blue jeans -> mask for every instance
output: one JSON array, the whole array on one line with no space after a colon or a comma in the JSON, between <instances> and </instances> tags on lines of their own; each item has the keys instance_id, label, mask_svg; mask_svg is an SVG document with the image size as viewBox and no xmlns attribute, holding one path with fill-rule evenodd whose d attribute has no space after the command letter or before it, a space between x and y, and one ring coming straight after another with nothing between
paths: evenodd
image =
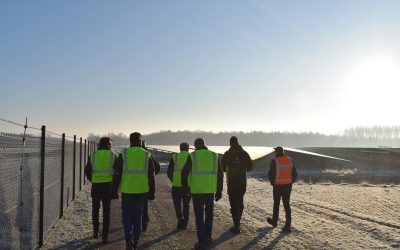
<instances>
[{"instance_id":1,"label":"blue jeans","mask_svg":"<svg viewBox=\"0 0 400 250\"><path fill-rule=\"evenodd\" d=\"M202 244L206 243L206 240L211 238L213 222L214 195L213 193L209 194L192 194L194 211L196 220L196 224L197 232L198 242Z\"/></svg>"},{"instance_id":2,"label":"blue jeans","mask_svg":"<svg viewBox=\"0 0 400 250\"><path fill-rule=\"evenodd\" d=\"M186 196L183 192L182 188L178 187L172 187L172 196L176 214L176 216L178 220L182 220L183 218L184 223L187 225L189 218L189 205L191 198L190 196Z\"/></svg>"},{"instance_id":3,"label":"blue jeans","mask_svg":"<svg viewBox=\"0 0 400 250\"><path fill-rule=\"evenodd\" d=\"M122 223L124 228L125 240L128 241L134 240L132 241L138 242L140 237L141 231L141 224L144 201L145 201L147 194L122 194L122 206L121 204L122 212Z\"/></svg>"}]
</instances>

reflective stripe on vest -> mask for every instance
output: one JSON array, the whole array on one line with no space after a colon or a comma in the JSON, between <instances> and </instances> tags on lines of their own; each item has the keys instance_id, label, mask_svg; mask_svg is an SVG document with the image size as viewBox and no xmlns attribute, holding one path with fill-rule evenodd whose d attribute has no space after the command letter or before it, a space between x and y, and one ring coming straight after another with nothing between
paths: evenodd
<instances>
[{"instance_id":1,"label":"reflective stripe on vest","mask_svg":"<svg viewBox=\"0 0 400 250\"><path fill-rule=\"evenodd\" d=\"M190 177L190 183L191 181L190 188L191 192L195 194L200 193L215 193L217 188L217 177L218 159L218 155L211 151L205 149L201 149L191 153L192 169Z\"/></svg>"},{"instance_id":2,"label":"reflective stripe on vest","mask_svg":"<svg viewBox=\"0 0 400 250\"><path fill-rule=\"evenodd\" d=\"M111 182L112 180L113 167L115 159L115 154L110 150L97 150L91 155L92 173L92 182L95 183Z\"/></svg>"},{"instance_id":3,"label":"reflective stripe on vest","mask_svg":"<svg viewBox=\"0 0 400 250\"><path fill-rule=\"evenodd\" d=\"M182 187L181 178L181 172L186 162L190 152L184 151L181 152L177 154L174 154L173 159L174 165L174 169L172 181L172 186L177 187ZM190 186L190 178L188 181L188 185Z\"/></svg>"},{"instance_id":4,"label":"reflective stripe on vest","mask_svg":"<svg viewBox=\"0 0 400 250\"><path fill-rule=\"evenodd\" d=\"M276 168L276 176L274 184L277 185L282 185L291 184L292 182L292 175L293 163L292 159L286 156L281 156L283 157L277 157L275 158Z\"/></svg>"},{"instance_id":5,"label":"reflective stripe on vest","mask_svg":"<svg viewBox=\"0 0 400 250\"><path fill-rule=\"evenodd\" d=\"M130 194L137 194L146 193L149 191L148 174L148 167L151 154L147 151L140 147L129 147L131 148L124 149L122 153L123 161L123 169L122 174L121 185L120 189L121 193Z\"/></svg>"}]
</instances>

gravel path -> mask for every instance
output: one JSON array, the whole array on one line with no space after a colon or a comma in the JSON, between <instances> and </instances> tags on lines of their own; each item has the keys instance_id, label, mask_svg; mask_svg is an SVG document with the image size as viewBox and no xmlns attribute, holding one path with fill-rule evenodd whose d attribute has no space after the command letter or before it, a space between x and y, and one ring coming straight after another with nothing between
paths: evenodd
<instances>
[{"instance_id":1,"label":"gravel path","mask_svg":"<svg viewBox=\"0 0 400 250\"><path fill-rule=\"evenodd\" d=\"M90 194L91 184L82 186L81 192L75 197L75 199L64 212L64 216L55 226L54 230L46 237L44 246L41 249L72 249L83 248L92 244L95 243L91 238L92 233L91 216L91 199Z\"/></svg>"},{"instance_id":2,"label":"gravel path","mask_svg":"<svg viewBox=\"0 0 400 250\"><path fill-rule=\"evenodd\" d=\"M292 195L293 225L293 233L288 235L280 232L280 228L272 229L266 222L266 218L272 211L272 188L268 183L249 177L248 188L245 198L245 209L242 226L242 232L239 236L231 234L228 230L231 225L228 196L224 193L222 200L215 204L213 235L214 240L213 249L400 249L400 222L397 209L400 205L400 186L345 185L325 184L295 184ZM111 206L111 219L110 244L103 246L99 240L92 240L90 185L87 185L67 210L64 217L58 224L45 244L44 249L124 249L125 245L121 220L121 200L113 200ZM182 231L175 231L176 220L170 191L171 187L165 173L160 173L156 178L157 187L156 200L149 202L150 223L147 232L143 233L139 245L139 249L192 249L195 242L197 241L194 220L192 204L190 206L190 217L188 230ZM282 205L279 225L283 227L284 219L284 211Z\"/></svg>"}]
</instances>

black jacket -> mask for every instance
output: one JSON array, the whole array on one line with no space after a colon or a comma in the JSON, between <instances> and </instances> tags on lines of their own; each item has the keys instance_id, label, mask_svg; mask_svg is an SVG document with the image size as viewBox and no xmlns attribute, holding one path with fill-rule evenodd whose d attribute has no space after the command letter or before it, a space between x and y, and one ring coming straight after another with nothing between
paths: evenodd
<instances>
[{"instance_id":1,"label":"black jacket","mask_svg":"<svg viewBox=\"0 0 400 250\"><path fill-rule=\"evenodd\" d=\"M190 155L189 155L187 160L182 170L181 174L182 186L183 190L189 190L188 184L188 180L187 182L190 173L192 169L192 161ZM217 195L221 195L223 190L223 177L224 177L222 168L221 163L222 162L218 161L217 180L217 189L216 193ZM205 149L209 149L207 147L204 147L200 148L195 150Z\"/></svg>"},{"instance_id":2,"label":"black jacket","mask_svg":"<svg viewBox=\"0 0 400 250\"><path fill-rule=\"evenodd\" d=\"M269 182L270 180L271 185L276 186L273 183L275 182L276 176L276 163L274 158L272 161L271 159L270 168L268 174ZM294 183L297 179L297 171L293 160L292 178L292 183ZM288 184L286 185L278 185L281 186L290 186L293 184Z\"/></svg>"},{"instance_id":3,"label":"black jacket","mask_svg":"<svg viewBox=\"0 0 400 250\"><path fill-rule=\"evenodd\" d=\"M229 150L225 152L222 158L222 163L223 171L227 173L227 180L228 192L236 190L246 190L247 180L247 176L246 172L252 170L253 166L252 160L247 152L239 145L237 146L231 146Z\"/></svg>"},{"instance_id":4,"label":"black jacket","mask_svg":"<svg viewBox=\"0 0 400 250\"><path fill-rule=\"evenodd\" d=\"M88 160L84 169L84 172L86 177L90 182L92 181L92 177L93 167L91 163L91 156L89 156ZM115 174L115 172L117 165L117 156L115 156L116 158L114 162L113 168ZM98 150L109 150L111 149L104 147L106 148L98 148Z\"/></svg>"},{"instance_id":5,"label":"black jacket","mask_svg":"<svg viewBox=\"0 0 400 250\"><path fill-rule=\"evenodd\" d=\"M171 182L173 181L174 165L173 157L171 157L167 170L167 176Z\"/></svg>"},{"instance_id":6,"label":"black jacket","mask_svg":"<svg viewBox=\"0 0 400 250\"><path fill-rule=\"evenodd\" d=\"M118 157L116 166L115 173L113 180L113 186L114 196L118 194L117 193L122 177L123 167L123 159L122 152ZM154 166L153 157L150 157L149 161L148 170L148 176L149 190L148 195L150 196L154 196L155 192L155 170ZM132 145L131 146L131 147L135 147L137 146Z\"/></svg>"}]
</instances>

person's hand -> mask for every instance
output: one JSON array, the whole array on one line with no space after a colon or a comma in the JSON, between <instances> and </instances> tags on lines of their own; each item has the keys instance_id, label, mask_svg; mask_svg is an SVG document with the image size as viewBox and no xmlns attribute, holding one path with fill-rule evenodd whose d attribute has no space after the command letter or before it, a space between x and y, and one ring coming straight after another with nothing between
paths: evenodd
<instances>
[{"instance_id":1,"label":"person's hand","mask_svg":"<svg viewBox=\"0 0 400 250\"><path fill-rule=\"evenodd\" d=\"M118 200L119 197L117 193L116 193L112 195L111 198L111 199L115 200L113 199Z\"/></svg>"},{"instance_id":2,"label":"person's hand","mask_svg":"<svg viewBox=\"0 0 400 250\"><path fill-rule=\"evenodd\" d=\"M148 194L147 197L148 200L155 200L155 195L153 194Z\"/></svg>"},{"instance_id":3,"label":"person's hand","mask_svg":"<svg viewBox=\"0 0 400 250\"><path fill-rule=\"evenodd\" d=\"M215 196L215 200L216 202L220 200L222 197L222 193L216 193Z\"/></svg>"}]
</instances>

